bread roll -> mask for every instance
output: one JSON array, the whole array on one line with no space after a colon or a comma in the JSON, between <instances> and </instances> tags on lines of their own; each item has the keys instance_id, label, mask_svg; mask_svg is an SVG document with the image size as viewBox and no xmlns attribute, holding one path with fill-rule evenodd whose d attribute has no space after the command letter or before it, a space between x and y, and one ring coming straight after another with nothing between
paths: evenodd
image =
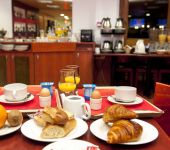
<instances>
[{"instance_id":1,"label":"bread roll","mask_svg":"<svg viewBox=\"0 0 170 150\"><path fill-rule=\"evenodd\" d=\"M134 112L128 109L122 105L116 104L113 105L107 108L103 115L103 119L105 123L114 122L121 119L132 119L137 118L137 114Z\"/></svg>"},{"instance_id":2,"label":"bread roll","mask_svg":"<svg viewBox=\"0 0 170 150\"><path fill-rule=\"evenodd\" d=\"M68 121L68 117L67 113L62 110L63 109L49 107L45 107L43 111L51 116L52 119L54 120L55 124L63 125Z\"/></svg>"},{"instance_id":3,"label":"bread roll","mask_svg":"<svg viewBox=\"0 0 170 150\"><path fill-rule=\"evenodd\" d=\"M34 119L37 124L44 127L45 126L48 124L55 124L55 122L51 117L50 115L44 112L40 112L38 115L34 116Z\"/></svg>"},{"instance_id":4,"label":"bread roll","mask_svg":"<svg viewBox=\"0 0 170 150\"><path fill-rule=\"evenodd\" d=\"M72 120L67 121L65 125L64 126L54 125L48 125L44 128L43 129L41 135L41 137L47 139L56 138L60 138L65 136L73 130L76 126L76 120L74 119L70 119Z\"/></svg>"},{"instance_id":5,"label":"bread roll","mask_svg":"<svg viewBox=\"0 0 170 150\"><path fill-rule=\"evenodd\" d=\"M141 125L135 122L128 120L121 120L114 122L112 127L110 129L107 135L108 138L107 141L109 144L115 144L128 142L133 141L137 141L140 137L142 133L143 129Z\"/></svg>"}]
</instances>

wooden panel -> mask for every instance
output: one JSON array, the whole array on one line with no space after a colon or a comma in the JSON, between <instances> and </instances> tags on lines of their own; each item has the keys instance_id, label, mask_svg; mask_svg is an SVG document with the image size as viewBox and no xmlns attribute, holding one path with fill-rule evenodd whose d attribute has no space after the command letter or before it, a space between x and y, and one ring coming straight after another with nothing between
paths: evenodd
<instances>
[{"instance_id":1,"label":"wooden panel","mask_svg":"<svg viewBox=\"0 0 170 150\"><path fill-rule=\"evenodd\" d=\"M55 82L55 86L58 87L59 77L59 70L69 64L74 64L74 53L68 53L64 52L62 53L36 53L34 57L35 65L35 84L40 84L40 82L47 81Z\"/></svg>"},{"instance_id":2,"label":"wooden panel","mask_svg":"<svg viewBox=\"0 0 170 150\"><path fill-rule=\"evenodd\" d=\"M80 84L91 83L93 83L93 55L92 51L77 51L76 54L76 64L79 65L80 69L80 77L81 79Z\"/></svg>"},{"instance_id":3,"label":"wooden panel","mask_svg":"<svg viewBox=\"0 0 170 150\"><path fill-rule=\"evenodd\" d=\"M67 52L71 51L75 51L76 47L76 43L67 42L55 43L57 42L52 43L46 42L48 43L42 43L34 42L36 43L32 43L32 51L35 52L62 52L66 51Z\"/></svg>"}]
</instances>

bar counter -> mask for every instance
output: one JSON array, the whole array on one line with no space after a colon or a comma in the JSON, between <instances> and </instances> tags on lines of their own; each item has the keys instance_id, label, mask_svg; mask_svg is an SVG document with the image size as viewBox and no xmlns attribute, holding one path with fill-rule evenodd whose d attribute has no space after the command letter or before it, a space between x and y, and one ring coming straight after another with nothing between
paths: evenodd
<instances>
[{"instance_id":1,"label":"bar counter","mask_svg":"<svg viewBox=\"0 0 170 150\"><path fill-rule=\"evenodd\" d=\"M127 72L128 69L131 70L132 78L127 80L133 80L127 84L138 87L137 86L137 81L139 74L136 73L141 73L145 74L145 80L143 83L145 82L145 86L143 87L145 96L150 96L151 94L150 90L153 90L154 86L155 85L151 85L151 81L154 75L155 76L154 81L155 82L162 82L167 83L165 82L170 82L170 78L168 78L168 81L164 81L162 77L163 73L170 74L170 55L168 54L154 54L156 53L150 54L135 54L115 53L101 53L99 54L94 54L94 69L96 66L96 69L94 73L97 77L100 73L100 77L96 83L102 85L100 84L115 85L119 85L116 80L118 79L116 77L117 73L117 69L120 67L124 68L124 72Z\"/></svg>"},{"instance_id":2,"label":"bar counter","mask_svg":"<svg viewBox=\"0 0 170 150\"><path fill-rule=\"evenodd\" d=\"M88 141L99 146L101 150L113 150L111 149L118 150L127 150L131 149L138 150L169 150L170 148L170 139L159 125L154 119L146 119L144 120L150 123L156 127L159 133L159 134L158 138L150 143L139 145L118 145L120 144L114 145L110 145L103 141L95 137L90 131L90 129L82 136L77 139ZM0 138L0 150L10 150L14 149L21 150L40 150L44 147L50 143L44 142L40 142L32 140L27 138L23 135L22 134L20 130L17 131L11 134L1 137ZM87 122L89 127L93 120L90 120Z\"/></svg>"}]
</instances>

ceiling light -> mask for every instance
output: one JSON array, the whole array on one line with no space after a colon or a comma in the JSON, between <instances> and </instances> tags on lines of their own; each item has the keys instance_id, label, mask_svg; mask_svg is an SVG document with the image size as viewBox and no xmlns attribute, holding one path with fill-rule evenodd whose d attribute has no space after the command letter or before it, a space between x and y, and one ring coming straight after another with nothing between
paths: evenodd
<instances>
[{"instance_id":1,"label":"ceiling light","mask_svg":"<svg viewBox=\"0 0 170 150\"><path fill-rule=\"evenodd\" d=\"M60 14L60 16L64 16L64 14Z\"/></svg>"},{"instance_id":2,"label":"ceiling light","mask_svg":"<svg viewBox=\"0 0 170 150\"><path fill-rule=\"evenodd\" d=\"M48 8L52 8L56 9L60 7L57 5L47 5Z\"/></svg>"},{"instance_id":3,"label":"ceiling light","mask_svg":"<svg viewBox=\"0 0 170 150\"><path fill-rule=\"evenodd\" d=\"M38 0L39 3L53 3L53 0Z\"/></svg>"},{"instance_id":4,"label":"ceiling light","mask_svg":"<svg viewBox=\"0 0 170 150\"><path fill-rule=\"evenodd\" d=\"M69 20L69 17L68 16L64 16L64 19Z\"/></svg>"},{"instance_id":5,"label":"ceiling light","mask_svg":"<svg viewBox=\"0 0 170 150\"><path fill-rule=\"evenodd\" d=\"M150 13L146 13L146 16L150 16Z\"/></svg>"},{"instance_id":6,"label":"ceiling light","mask_svg":"<svg viewBox=\"0 0 170 150\"><path fill-rule=\"evenodd\" d=\"M129 15L127 16L130 18L133 16Z\"/></svg>"}]
</instances>

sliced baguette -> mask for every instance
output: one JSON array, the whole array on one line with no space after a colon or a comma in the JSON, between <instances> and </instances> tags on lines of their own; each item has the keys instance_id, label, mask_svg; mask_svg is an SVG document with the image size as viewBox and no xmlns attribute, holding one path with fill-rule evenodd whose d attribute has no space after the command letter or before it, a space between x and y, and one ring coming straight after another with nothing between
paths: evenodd
<instances>
[{"instance_id":1,"label":"sliced baguette","mask_svg":"<svg viewBox=\"0 0 170 150\"><path fill-rule=\"evenodd\" d=\"M73 130L76 126L76 120L74 119L70 119L72 120L67 121L65 125L64 126L54 125L47 125L47 126L43 128L41 135L42 138L47 139L56 138L60 138L65 136Z\"/></svg>"},{"instance_id":2,"label":"sliced baguette","mask_svg":"<svg viewBox=\"0 0 170 150\"><path fill-rule=\"evenodd\" d=\"M43 111L51 116L52 119L54 120L55 124L63 125L66 124L67 120L68 122L68 117L67 113L60 109L59 108L45 107Z\"/></svg>"}]
</instances>

